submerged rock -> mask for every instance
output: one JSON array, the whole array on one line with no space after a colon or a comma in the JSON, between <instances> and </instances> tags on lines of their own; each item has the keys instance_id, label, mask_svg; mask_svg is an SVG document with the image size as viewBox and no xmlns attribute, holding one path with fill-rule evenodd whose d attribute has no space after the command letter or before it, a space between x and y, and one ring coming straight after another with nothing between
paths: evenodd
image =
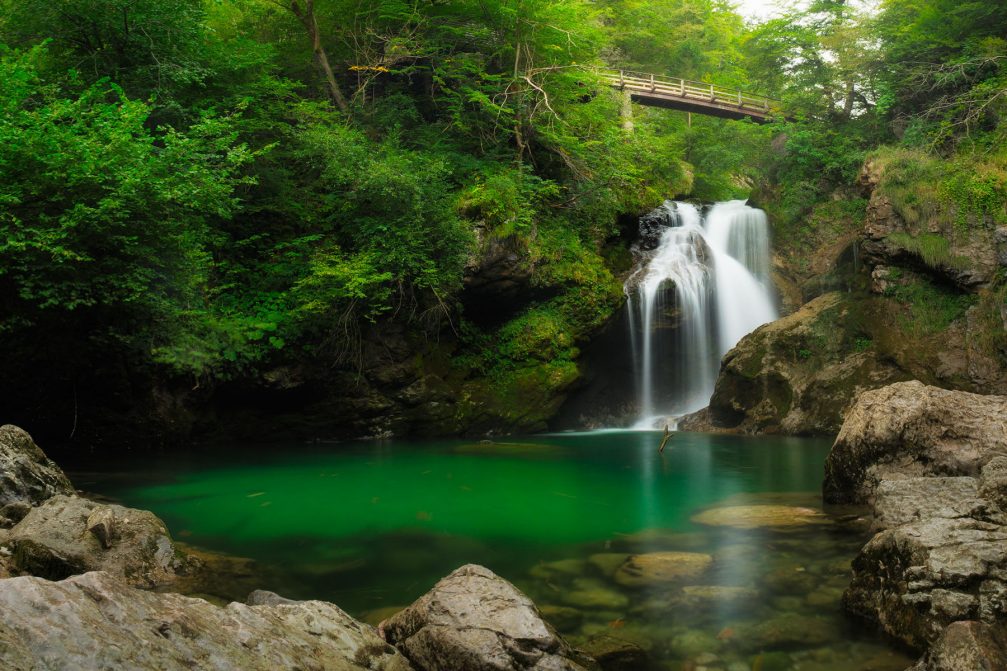
<instances>
[{"instance_id":1,"label":"submerged rock","mask_svg":"<svg viewBox=\"0 0 1007 671\"><path fill-rule=\"evenodd\" d=\"M221 608L200 599L137 590L105 572L93 572L54 583L28 576L0 581L0 611L5 614L0 626L0 667L13 671L39 671L45 669L156 669L163 671L203 668L273 671L280 669L302 669L306 671L407 671L412 668L406 659L378 636L376 630L353 619L333 604L316 601L251 606L235 603Z\"/></svg>"},{"instance_id":2,"label":"submerged rock","mask_svg":"<svg viewBox=\"0 0 1007 671\"><path fill-rule=\"evenodd\" d=\"M573 588L562 592L559 598L566 604L581 608L619 610L629 605L629 599L626 595L607 586L598 580L587 578L582 578L574 581Z\"/></svg>"},{"instance_id":3,"label":"submerged rock","mask_svg":"<svg viewBox=\"0 0 1007 671\"><path fill-rule=\"evenodd\" d=\"M810 617L793 613L788 613L765 620L736 626L732 643L741 650L755 651L759 650L790 647L809 648L826 644L837 639L840 635L833 623L822 618Z\"/></svg>"},{"instance_id":4,"label":"submerged rock","mask_svg":"<svg viewBox=\"0 0 1007 671\"><path fill-rule=\"evenodd\" d=\"M590 638L581 646L583 650L597 661L603 671L636 671L646 667L648 660L648 654L643 648L634 643L615 636L607 635L598 635Z\"/></svg>"},{"instance_id":5,"label":"submerged rock","mask_svg":"<svg viewBox=\"0 0 1007 671\"><path fill-rule=\"evenodd\" d=\"M954 475L977 476L983 466L995 457L1007 455L1007 397L982 395L944 390L914 381L896 384L861 394L847 415L836 442L827 459L823 490L827 503L860 503L868 500L882 478L888 473L912 473L920 475Z\"/></svg>"},{"instance_id":6,"label":"submerged rock","mask_svg":"<svg viewBox=\"0 0 1007 671\"><path fill-rule=\"evenodd\" d=\"M151 512L112 505L105 505L75 496L56 495L32 510L10 532L4 545L13 552L11 567L23 573L54 580L89 571L104 571L124 578L130 585L149 588L169 583L189 567L188 559L176 549L163 522Z\"/></svg>"},{"instance_id":7,"label":"submerged rock","mask_svg":"<svg viewBox=\"0 0 1007 671\"><path fill-rule=\"evenodd\" d=\"M725 526L742 529L750 529L762 527L790 527L825 523L829 521L821 511L806 507L775 505L750 505L713 508L691 517L693 522L709 526Z\"/></svg>"},{"instance_id":8,"label":"submerged rock","mask_svg":"<svg viewBox=\"0 0 1007 671\"><path fill-rule=\"evenodd\" d=\"M27 432L13 425L0 426L0 527L9 527L23 518L30 508L57 494L74 494L75 490L69 480L57 465L49 459L35 443Z\"/></svg>"},{"instance_id":9,"label":"submerged rock","mask_svg":"<svg viewBox=\"0 0 1007 671\"><path fill-rule=\"evenodd\" d=\"M455 671L514 671L527 669L558 671L578 671L598 668L593 659L577 653L543 621L533 603L510 583L480 565L465 565L440 581L426 594L382 625L385 639L399 647L418 669L425 671L448 669Z\"/></svg>"},{"instance_id":10,"label":"submerged rock","mask_svg":"<svg viewBox=\"0 0 1007 671\"><path fill-rule=\"evenodd\" d=\"M760 596L757 590L745 587L713 585L696 585L683 587L683 593L685 602L704 608L714 605L728 604L756 600Z\"/></svg>"},{"instance_id":11,"label":"submerged rock","mask_svg":"<svg viewBox=\"0 0 1007 671\"><path fill-rule=\"evenodd\" d=\"M630 587L639 587L656 584L680 582L698 578L713 564L713 557L707 554L688 552L654 552L630 556L616 571L614 578L617 583Z\"/></svg>"}]
</instances>

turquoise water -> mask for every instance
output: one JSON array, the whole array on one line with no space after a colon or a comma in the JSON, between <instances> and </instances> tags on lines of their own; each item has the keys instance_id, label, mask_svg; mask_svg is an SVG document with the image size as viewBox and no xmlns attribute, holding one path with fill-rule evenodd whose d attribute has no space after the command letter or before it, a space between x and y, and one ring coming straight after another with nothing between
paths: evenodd
<instances>
[{"instance_id":1,"label":"turquoise water","mask_svg":"<svg viewBox=\"0 0 1007 671\"><path fill-rule=\"evenodd\" d=\"M663 455L656 452L661 435L647 431L551 435L492 443L452 441L222 447L117 460L116 471L87 471L85 463L69 464L77 486L156 513L166 521L176 538L195 546L251 558L257 561L261 586L294 598L320 598L334 601L353 614L374 620L424 593L439 578L466 562L482 563L513 582L554 615L559 630L580 645L601 634L624 638L649 650L656 668L686 668L703 655L714 655L723 668L842 670L901 669L909 662L844 619L838 603L851 559L865 540L864 524L820 514L813 524L777 528L704 526L690 520L699 511L718 505L773 504L820 512L819 488L829 441L676 434ZM700 576L674 583L626 587L612 577L624 554L677 551L710 555L713 564ZM736 588L727 598L699 599L682 588L687 584ZM216 592L231 599L242 596L223 583Z\"/></svg>"}]
</instances>

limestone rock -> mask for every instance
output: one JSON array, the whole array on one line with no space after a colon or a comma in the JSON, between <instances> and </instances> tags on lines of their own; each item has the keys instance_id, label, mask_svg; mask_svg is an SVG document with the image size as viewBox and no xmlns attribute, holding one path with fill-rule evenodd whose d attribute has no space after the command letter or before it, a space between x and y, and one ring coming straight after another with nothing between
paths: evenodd
<instances>
[{"instance_id":1,"label":"limestone rock","mask_svg":"<svg viewBox=\"0 0 1007 671\"><path fill-rule=\"evenodd\" d=\"M113 543L115 531L115 517L113 512L109 506L102 506L94 510L88 517L85 525L88 531L92 533L99 541L105 549L111 548Z\"/></svg>"},{"instance_id":2,"label":"limestone rock","mask_svg":"<svg viewBox=\"0 0 1007 671\"><path fill-rule=\"evenodd\" d=\"M707 554L690 552L654 552L630 556L616 571L614 578L617 583L631 587L640 587L649 585L687 581L700 577L713 563L713 557Z\"/></svg>"},{"instance_id":3,"label":"limestone rock","mask_svg":"<svg viewBox=\"0 0 1007 671\"><path fill-rule=\"evenodd\" d=\"M835 444L826 461L824 492L826 501L832 503L861 503L866 501L886 471L910 468L919 474L976 476L984 465L997 456L1007 456L1007 397L954 392L911 381L861 393L847 415Z\"/></svg>"},{"instance_id":4,"label":"limestone rock","mask_svg":"<svg viewBox=\"0 0 1007 671\"><path fill-rule=\"evenodd\" d=\"M1002 506L1007 447L1007 435L1003 423L1007 414L1007 398L952 392L911 382L864 393L854 405L827 460L824 488L827 501L872 503L876 535L863 548L853 563L853 577L842 599L847 610L877 623L882 630L912 647L923 650L936 642L953 622L972 619L997 627L1007 626L1007 510Z\"/></svg>"},{"instance_id":5,"label":"limestone rock","mask_svg":"<svg viewBox=\"0 0 1007 671\"><path fill-rule=\"evenodd\" d=\"M876 161L868 160L863 167L858 182L869 198L862 240L862 247L866 261L872 265L890 265L918 267L943 280L951 282L968 291L986 285L992 280L999 262L997 233L984 226L974 226L967 236L956 235L953 217L933 217L928 221L910 225L892 201L876 187L885 180L884 168ZM948 242L947 261L930 263L901 244L896 234L915 236L922 234L940 235Z\"/></svg>"},{"instance_id":6,"label":"limestone rock","mask_svg":"<svg viewBox=\"0 0 1007 671\"><path fill-rule=\"evenodd\" d=\"M911 671L998 671L1007 668L1007 630L976 621L960 621L950 624L927 654Z\"/></svg>"},{"instance_id":7,"label":"limestone rock","mask_svg":"<svg viewBox=\"0 0 1007 671\"><path fill-rule=\"evenodd\" d=\"M696 585L683 587L684 602L705 608L717 605L732 604L749 601L756 601L759 597L759 592L752 588L733 586L709 585Z\"/></svg>"},{"instance_id":8,"label":"limestone rock","mask_svg":"<svg viewBox=\"0 0 1007 671\"><path fill-rule=\"evenodd\" d=\"M27 507L33 506L57 494L73 494L75 490L65 475L54 462L50 460L34 442L28 433L14 425L2 425L0 429L0 526L7 526L18 521L27 511ZM9 524L2 524L6 518Z\"/></svg>"},{"instance_id":9,"label":"limestone rock","mask_svg":"<svg viewBox=\"0 0 1007 671\"><path fill-rule=\"evenodd\" d=\"M538 671L575 671L598 668L592 659L580 656L542 620L533 603L512 585L484 567L467 564L447 576L410 606L385 622L382 627L386 640L394 644L422 671L449 669L453 671L505 671L531 669Z\"/></svg>"},{"instance_id":10,"label":"limestone rock","mask_svg":"<svg viewBox=\"0 0 1007 671\"><path fill-rule=\"evenodd\" d=\"M791 527L825 523L829 521L821 511L806 507L778 505L747 505L745 506L731 506L712 508L695 515L690 519L695 523L710 526L724 526L742 529L750 529L764 527Z\"/></svg>"},{"instance_id":11,"label":"limestone rock","mask_svg":"<svg viewBox=\"0 0 1007 671\"><path fill-rule=\"evenodd\" d=\"M583 613L578 609L566 606L554 605L546 605L539 606L539 610L542 617L550 624L559 630L567 632L579 626L583 620Z\"/></svg>"},{"instance_id":12,"label":"limestone rock","mask_svg":"<svg viewBox=\"0 0 1007 671\"><path fill-rule=\"evenodd\" d=\"M70 669L158 669L162 671L187 670L195 668L264 671L298 668L307 671L407 671L412 668L404 657L380 639L374 629L357 621L332 604L312 600L289 605L250 606L234 603L222 608L199 599L134 589L107 573L93 572L54 583L29 576L0 581L0 611L5 614L0 626L0 667L14 671Z\"/></svg>"},{"instance_id":13,"label":"limestone rock","mask_svg":"<svg viewBox=\"0 0 1007 671\"><path fill-rule=\"evenodd\" d=\"M75 496L56 495L35 508L11 530L5 545L13 551L13 567L24 573L57 580L84 572L100 570L124 577L129 584L139 587L152 587L169 583L179 574L188 570L188 560L175 548L163 522L150 512L113 505L105 505ZM88 532L93 525L115 531L103 539L99 534Z\"/></svg>"},{"instance_id":14,"label":"limestone rock","mask_svg":"<svg viewBox=\"0 0 1007 671\"><path fill-rule=\"evenodd\" d=\"M835 640L840 635L834 625L826 619L801 615L794 613L789 613L765 620L737 626L732 640L740 649L753 651L776 648L821 646Z\"/></svg>"},{"instance_id":15,"label":"limestone rock","mask_svg":"<svg viewBox=\"0 0 1007 671\"><path fill-rule=\"evenodd\" d=\"M647 652L637 644L614 636L606 635L598 635L592 637L582 646L583 650L597 661L603 671L635 671L647 667L648 659Z\"/></svg>"},{"instance_id":16,"label":"limestone rock","mask_svg":"<svg viewBox=\"0 0 1007 671\"><path fill-rule=\"evenodd\" d=\"M858 338L867 343L874 342L862 335L864 317L857 311L862 309L844 294L833 292L816 298L794 313L759 328L741 340L724 358L707 415L712 426L750 433L782 433L794 435L834 435L841 425L843 410L858 392L908 378L907 374L870 348L857 352ZM684 428L703 427L699 416L683 424Z\"/></svg>"},{"instance_id":17,"label":"limestone rock","mask_svg":"<svg viewBox=\"0 0 1007 671\"><path fill-rule=\"evenodd\" d=\"M867 543L853 563L853 579L843 598L848 610L878 623L885 632L919 649L925 649L952 622L965 619L981 619L988 622L1007 622L1007 528L992 520L1003 521L1002 514L977 497L976 480L965 477L950 478L907 478L882 482L875 500L876 526L884 529Z\"/></svg>"},{"instance_id":18,"label":"limestone rock","mask_svg":"<svg viewBox=\"0 0 1007 671\"><path fill-rule=\"evenodd\" d=\"M1007 510L1007 457L999 456L993 458L983 466L979 483L979 495L997 505L1003 510Z\"/></svg>"}]
</instances>

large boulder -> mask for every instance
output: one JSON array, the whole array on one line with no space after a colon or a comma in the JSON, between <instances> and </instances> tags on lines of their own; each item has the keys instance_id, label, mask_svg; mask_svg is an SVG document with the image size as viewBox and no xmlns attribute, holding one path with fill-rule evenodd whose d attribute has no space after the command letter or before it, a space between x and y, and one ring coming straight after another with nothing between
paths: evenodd
<instances>
[{"instance_id":1,"label":"large boulder","mask_svg":"<svg viewBox=\"0 0 1007 671\"><path fill-rule=\"evenodd\" d=\"M56 495L32 510L10 532L4 544L12 554L11 567L15 570L27 574L55 580L90 571L105 571L125 579L128 584L138 587L150 588L169 583L191 566L188 558L175 547L164 523L151 512L98 503L75 496Z\"/></svg>"},{"instance_id":2,"label":"large boulder","mask_svg":"<svg viewBox=\"0 0 1007 671\"><path fill-rule=\"evenodd\" d=\"M880 530L863 548L853 563L853 578L844 595L844 604L849 611L875 622L888 634L918 649L926 649L952 623L959 620L974 619L1002 626L1007 623L1007 531L1004 514L978 496L975 478L908 478L882 481L875 496L875 523Z\"/></svg>"},{"instance_id":3,"label":"large boulder","mask_svg":"<svg viewBox=\"0 0 1007 671\"><path fill-rule=\"evenodd\" d=\"M72 669L241 669L245 671L287 669L322 671L407 671L412 668L406 659L378 636L374 629L353 619L333 604L315 601L250 606L236 603L221 608L200 599L137 590L107 573L93 572L56 582L30 577L21 577L0 581L0 667L13 671L38 671Z\"/></svg>"},{"instance_id":4,"label":"large boulder","mask_svg":"<svg viewBox=\"0 0 1007 671\"><path fill-rule=\"evenodd\" d=\"M873 339L865 333L868 321L858 305L841 293L833 292L815 299L794 313L761 327L741 340L724 358L707 416L714 427L733 429L748 433L782 433L794 435L835 435L842 423L842 412L858 392L908 378L907 374L884 358L871 346ZM687 429L702 428L694 420L680 425Z\"/></svg>"},{"instance_id":5,"label":"large boulder","mask_svg":"<svg viewBox=\"0 0 1007 671\"><path fill-rule=\"evenodd\" d=\"M510 583L480 565L465 565L440 581L427 593L407 608L380 625L386 640L396 645L420 671L516 671L521 670L550 671L579 671L598 668L593 660L576 652L544 622L534 604Z\"/></svg>"},{"instance_id":6,"label":"large boulder","mask_svg":"<svg viewBox=\"0 0 1007 671\"><path fill-rule=\"evenodd\" d=\"M951 628L962 621L975 621L998 631L1007 626L1007 511L1002 494L1007 486L1007 398L948 391L910 381L863 393L851 409L826 463L825 499L832 503L871 503L875 535L854 559L852 580L842 599L848 611L874 622L889 635L919 650L932 650L917 668L921 671L945 671L985 668L971 665L974 657L960 657L963 637L974 629ZM988 638L989 648L994 649L1000 638Z\"/></svg>"},{"instance_id":7,"label":"large boulder","mask_svg":"<svg viewBox=\"0 0 1007 671\"><path fill-rule=\"evenodd\" d=\"M952 475L977 476L983 466L997 456L1007 456L1007 397L981 395L946 390L911 381L892 385L860 394L848 414L825 466L824 496L828 503L862 503L867 501L886 474L896 472L924 475Z\"/></svg>"},{"instance_id":8,"label":"large boulder","mask_svg":"<svg viewBox=\"0 0 1007 671\"><path fill-rule=\"evenodd\" d=\"M13 425L0 426L0 528L8 528L21 519L31 506L36 505L57 494L74 494L74 488L60 468L45 455L27 432Z\"/></svg>"},{"instance_id":9,"label":"large boulder","mask_svg":"<svg viewBox=\"0 0 1007 671\"><path fill-rule=\"evenodd\" d=\"M921 661L909 671L999 671L1007 668L1007 631L1002 627L994 627L984 623L972 621L961 621L950 625Z\"/></svg>"}]
</instances>

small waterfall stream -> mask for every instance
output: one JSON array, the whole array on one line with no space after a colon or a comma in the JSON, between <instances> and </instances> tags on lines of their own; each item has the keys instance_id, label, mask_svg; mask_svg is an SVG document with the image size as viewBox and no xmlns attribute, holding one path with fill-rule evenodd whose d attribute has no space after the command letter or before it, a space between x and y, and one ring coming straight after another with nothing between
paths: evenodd
<instances>
[{"instance_id":1,"label":"small waterfall stream","mask_svg":"<svg viewBox=\"0 0 1007 671\"><path fill-rule=\"evenodd\" d=\"M771 294L768 224L765 213L740 201L716 203L704 214L693 204L669 201L641 221L642 240L637 249L638 267L626 282L632 358L639 386L637 428L653 428L706 406L712 395L721 357L749 332L777 317Z\"/></svg>"}]
</instances>

